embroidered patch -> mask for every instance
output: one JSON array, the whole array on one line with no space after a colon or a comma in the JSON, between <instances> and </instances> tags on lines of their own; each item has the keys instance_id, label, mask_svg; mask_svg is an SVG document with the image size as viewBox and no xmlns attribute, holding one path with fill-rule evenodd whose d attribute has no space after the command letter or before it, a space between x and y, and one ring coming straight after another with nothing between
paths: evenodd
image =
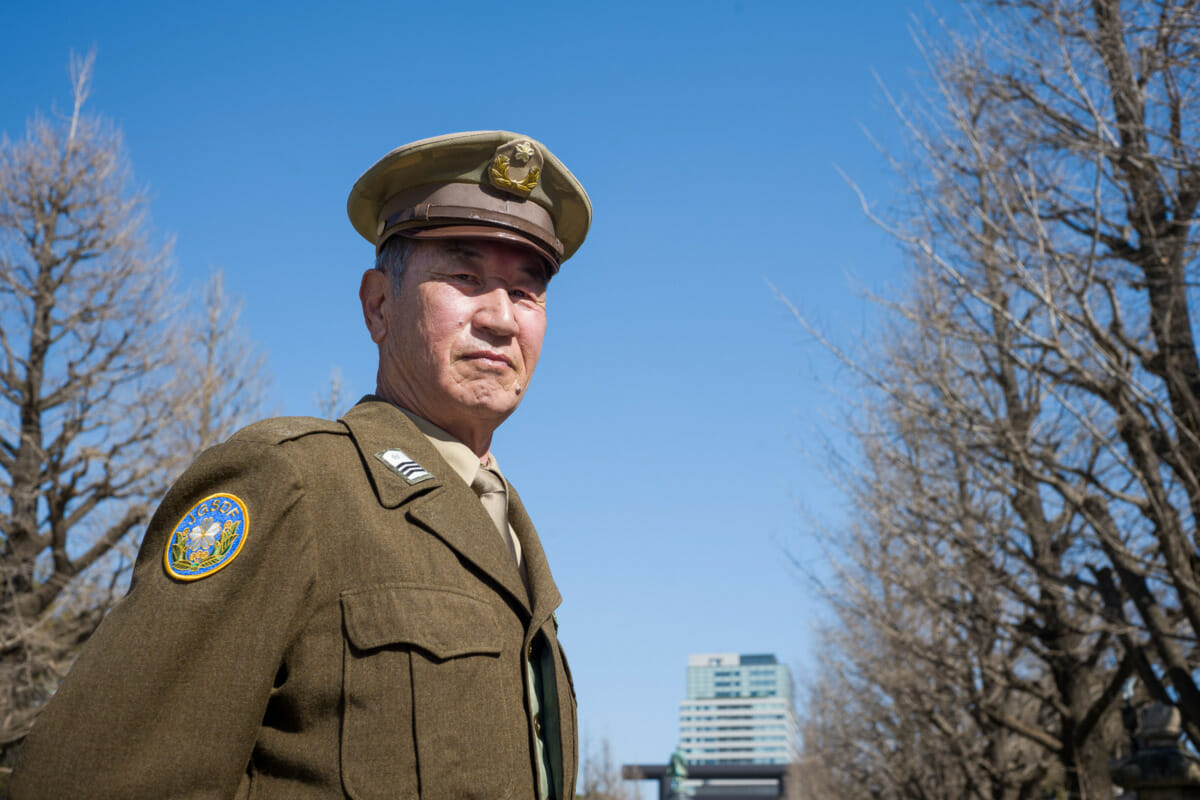
<instances>
[{"instance_id":1,"label":"embroidered patch","mask_svg":"<svg viewBox=\"0 0 1200 800\"><path fill-rule=\"evenodd\" d=\"M433 476L405 453L398 449L389 449L375 454L378 459L403 478L410 486L432 478Z\"/></svg>"},{"instance_id":2,"label":"embroidered patch","mask_svg":"<svg viewBox=\"0 0 1200 800\"><path fill-rule=\"evenodd\" d=\"M231 494L219 493L208 496L193 506L176 526L168 541L164 555L164 566L169 575L179 580L190 581L211 575L226 566L238 555L248 533L249 517L244 501Z\"/></svg>"}]
</instances>

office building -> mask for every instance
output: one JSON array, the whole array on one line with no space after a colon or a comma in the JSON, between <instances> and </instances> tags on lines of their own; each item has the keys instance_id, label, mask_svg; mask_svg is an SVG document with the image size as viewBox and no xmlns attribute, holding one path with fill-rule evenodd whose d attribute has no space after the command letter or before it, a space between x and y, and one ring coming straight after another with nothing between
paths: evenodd
<instances>
[{"instance_id":1,"label":"office building","mask_svg":"<svg viewBox=\"0 0 1200 800\"><path fill-rule=\"evenodd\" d=\"M789 670L772 655L716 653L689 655L687 674L687 697L680 705L680 744L689 765L779 764L794 763L798 758L798 725L794 708L794 684Z\"/></svg>"}]
</instances>

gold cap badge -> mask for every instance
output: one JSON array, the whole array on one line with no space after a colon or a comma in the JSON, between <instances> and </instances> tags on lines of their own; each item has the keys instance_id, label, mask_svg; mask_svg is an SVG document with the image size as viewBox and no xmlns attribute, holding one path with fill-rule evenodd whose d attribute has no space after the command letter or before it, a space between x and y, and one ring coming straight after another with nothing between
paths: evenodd
<instances>
[{"instance_id":1,"label":"gold cap badge","mask_svg":"<svg viewBox=\"0 0 1200 800\"><path fill-rule=\"evenodd\" d=\"M544 160L542 155L533 142L528 139L515 139L497 147L488 175L491 183L497 189L525 198L537 187Z\"/></svg>"}]
</instances>

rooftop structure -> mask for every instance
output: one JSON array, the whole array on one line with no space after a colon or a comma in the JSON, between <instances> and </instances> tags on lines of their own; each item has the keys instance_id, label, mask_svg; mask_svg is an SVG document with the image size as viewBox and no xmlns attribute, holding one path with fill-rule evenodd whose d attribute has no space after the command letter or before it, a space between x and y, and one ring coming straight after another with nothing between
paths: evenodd
<instances>
[{"instance_id":1,"label":"rooftop structure","mask_svg":"<svg viewBox=\"0 0 1200 800\"><path fill-rule=\"evenodd\" d=\"M789 669L770 654L709 653L689 655L687 674L687 698L680 703L680 743L688 765L787 764L797 760L798 725L793 704L794 685Z\"/></svg>"}]
</instances>

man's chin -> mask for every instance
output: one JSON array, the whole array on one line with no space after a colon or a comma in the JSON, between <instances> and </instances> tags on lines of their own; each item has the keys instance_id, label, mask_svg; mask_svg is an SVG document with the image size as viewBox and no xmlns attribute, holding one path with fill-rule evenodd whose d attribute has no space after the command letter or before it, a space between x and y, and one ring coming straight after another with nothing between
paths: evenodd
<instances>
[{"instance_id":1,"label":"man's chin","mask_svg":"<svg viewBox=\"0 0 1200 800\"><path fill-rule=\"evenodd\" d=\"M470 392L469 396L462 398L460 404L470 415L477 419L494 421L496 426L515 411L524 395L523 391L514 386L501 389L491 387L481 390Z\"/></svg>"}]
</instances>

